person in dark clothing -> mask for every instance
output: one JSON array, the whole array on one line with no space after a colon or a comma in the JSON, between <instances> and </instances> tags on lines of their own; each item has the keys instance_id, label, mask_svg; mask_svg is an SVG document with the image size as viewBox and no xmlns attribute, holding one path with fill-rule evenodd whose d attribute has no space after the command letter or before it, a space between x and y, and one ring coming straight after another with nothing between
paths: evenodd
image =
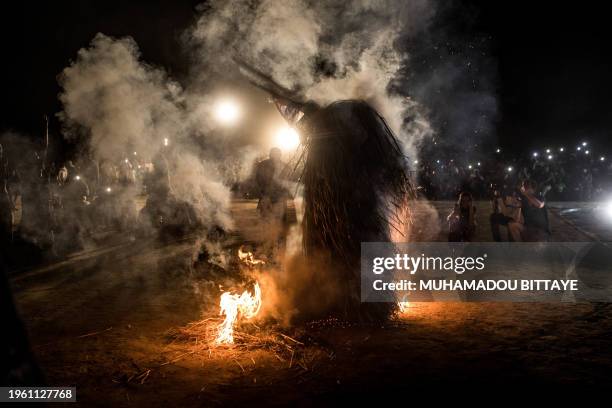
<instances>
[{"instance_id":1,"label":"person in dark clothing","mask_svg":"<svg viewBox=\"0 0 612 408\"><path fill-rule=\"evenodd\" d=\"M288 197L288 193L285 187L281 183L281 179L284 175L284 170L285 166L281 159L281 150L273 147L270 151L269 158L258 163L255 170L255 178L259 196L258 209L264 218L270 217L275 215L282 219L286 211L286 200Z\"/></svg>"},{"instance_id":2,"label":"person in dark clothing","mask_svg":"<svg viewBox=\"0 0 612 408\"><path fill-rule=\"evenodd\" d=\"M476 208L473 204L473 199L471 194L467 192L461 192L459 198L452 211L447 218L449 225L449 231L448 242L469 242L472 240L476 227L475 216Z\"/></svg>"},{"instance_id":3,"label":"person in dark clothing","mask_svg":"<svg viewBox=\"0 0 612 408\"><path fill-rule=\"evenodd\" d=\"M543 199L537 192L537 184L531 180L524 180L519 191L521 195L521 210L524 221L524 225L513 225L508 228L513 230L515 236L518 232L523 242L532 242L547 241L550 235L550 231L547 208Z\"/></svg>"}]
</instances>

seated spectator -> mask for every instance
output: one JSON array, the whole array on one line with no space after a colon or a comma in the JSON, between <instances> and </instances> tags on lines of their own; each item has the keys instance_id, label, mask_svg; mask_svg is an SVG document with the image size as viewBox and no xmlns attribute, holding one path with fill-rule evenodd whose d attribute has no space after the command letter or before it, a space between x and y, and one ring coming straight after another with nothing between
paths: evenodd
<instances>
[{"instance_id":1,"label":"seated spectator","mask_svg":"<svg viewBox=\"0 0 612 408\"><path fill-rule=\"evenodd\" d=\"M459 198L452 211L447 218L449 225L449 231L448 242L470 242L472 239L476 228L475 215L476 209L473 203L472 195L467 192L461 192Z\"/></svg>"}]
</instances>

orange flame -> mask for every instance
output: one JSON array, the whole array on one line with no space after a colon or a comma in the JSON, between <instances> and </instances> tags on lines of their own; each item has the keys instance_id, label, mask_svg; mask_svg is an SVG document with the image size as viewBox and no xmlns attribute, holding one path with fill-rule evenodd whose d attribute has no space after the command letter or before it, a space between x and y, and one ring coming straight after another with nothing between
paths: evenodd
<instances>
[{"instance_id":1,"label":"orange flame","mask_svg":"<svg viewBox=\"0 0 612 408\"><path fill-rule=\"evenodd\" d=\"M250 267L253 267L259 265L264 265L266 261L259 259L255 258L253 252L243 251L243 247L241 246L238 250L238 256L240 261L246 265Z\"/></svg>"},{"instance_id":2,"label":"orange flame","mask_svg":"<svg viewBox=\"0 0 612 408\"><path fill-rule=\"evenodd\" d=\"M254 285L254 295L245 290L241 295L226 292L221 295L220 304L220 315L226 315L224 320L219 326L216 341L217 344L234 344L234 339L233 334L235 325L239 318L249 319L257 315L261 307L261 290L257 281Z\"/></svg>"},{"instance_id":3,"label":"orange flame","mask_svg":"<svg viewBox=\"0 0 612 408\"><path fill-rule=\"evenodd\" d=\"M410 303L411 302L407 301L408 296L406 295L404 295L401 300L397 302L397 303L399 310L400 313L404 313L407 312L410 307Z\"/></svg>"}]
</instances>

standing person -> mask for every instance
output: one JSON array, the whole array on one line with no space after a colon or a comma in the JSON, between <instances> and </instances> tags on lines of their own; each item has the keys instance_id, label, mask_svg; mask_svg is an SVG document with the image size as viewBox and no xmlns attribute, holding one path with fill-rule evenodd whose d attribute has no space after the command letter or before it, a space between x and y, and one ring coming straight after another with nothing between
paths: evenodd
<instances>
[{"instance_id":1,"label":"standing person","mask_svg":"<svg viewBox=\"0 0 612 408\"><path fill-rule=\"evenodd\" d=\"M259 196L258 209L263 218L274 217L280 219L284 218L286 211L286 200L288 196L287 190L281 183L281 176L283 176L285 166L281 159L281 150L277 147L270 149L269 158L258 163L255 170L255 178L257 185Z\"/></svg>"},{"instance_id":2,"label":"standing person","mask_svg":"<svg viewBox=\"0 0 612 408\"><path fill-rule=\"evenodd\" d=\"M508 230L508 241L520 241L520 236L513 236L511 231L515 231L508 226L513 223L522 223L521 207L521 203L513 194L501 193L496 189L493 194L492 203L492 207L493 211L490 217L490 222L493 239L497 242L501 242L500 226L505 226Z\"/></svg>"},{"instance_id":3,"label":"standing person","mask_svg":"<svg viewBox=\"0 0 612 408\"><path fill-rule=\"evenodd\" d=\"M537 192L537 184L532 180L527 179L523 181L519 191L521 195L521 211L524 220L524 224L514 223L508 227L513 236L520 237L522 241L529 242L547 241L550 235L550 230L547 210L544 199Z\"/></svg>"},{"instance_id":4,"label":"standing person","mask_svg":"<svg viewBox=\"0 0 612 408\"><path fill-rule=\"evenodd\" d=\"M458 201L455 205L453 210L447 218L449 225L449 231L448 242L470 242L472 239L475 232L476 226L475 216L476 208L473 204L473 196L468 192L462 191L459 195Z\"/></svg>"}]
</instances>

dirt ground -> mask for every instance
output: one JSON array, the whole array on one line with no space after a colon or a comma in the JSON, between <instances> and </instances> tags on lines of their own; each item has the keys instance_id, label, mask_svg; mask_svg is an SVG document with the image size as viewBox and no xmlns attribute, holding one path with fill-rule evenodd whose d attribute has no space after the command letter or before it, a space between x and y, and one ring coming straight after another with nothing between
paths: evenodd
<instances>
[{"instance_id":1,"label":"dirt ground","mask_svg":"<svg viewBox=\"0 0 612 408\"><path fill-rule=\"evenodd\" d=\"M397 397L413 400L412 392L424 389L445 390L456 387L552 387L579 386L606 387L612 380L612 309L605 304L415 303L385 327L357 327L333 321L315 322L307 326L282 329L300 351L295 355L279 354L265 348L239 352L223 346L205 353L192 353L191 340L177 340L172 331L202 318L219 301L217 285L224 277L212 274L204 278L191 268L195 237L166 243L149 240L127 240L111 247L85 251L63 261L14 275L11 279L18 308L27 327L35 355L50 385L77 386L77 400L85 406L204 406L257 404L262 405L336 405L347 401L374 402ZM235 201L233 211L239 229L229 239L234 245L258 240L254 201ZM594 237L559 215L559 210L554 210L551 219L555 240L584 241ZM478 204L478 240L489 241L488 203ZM434 202L441 218L447 214L453 203ZM429 225L441 222L425 210L416 213ZM444 239L444 229L435 234L429 239Z\"/></svg>"}]
</instances>

